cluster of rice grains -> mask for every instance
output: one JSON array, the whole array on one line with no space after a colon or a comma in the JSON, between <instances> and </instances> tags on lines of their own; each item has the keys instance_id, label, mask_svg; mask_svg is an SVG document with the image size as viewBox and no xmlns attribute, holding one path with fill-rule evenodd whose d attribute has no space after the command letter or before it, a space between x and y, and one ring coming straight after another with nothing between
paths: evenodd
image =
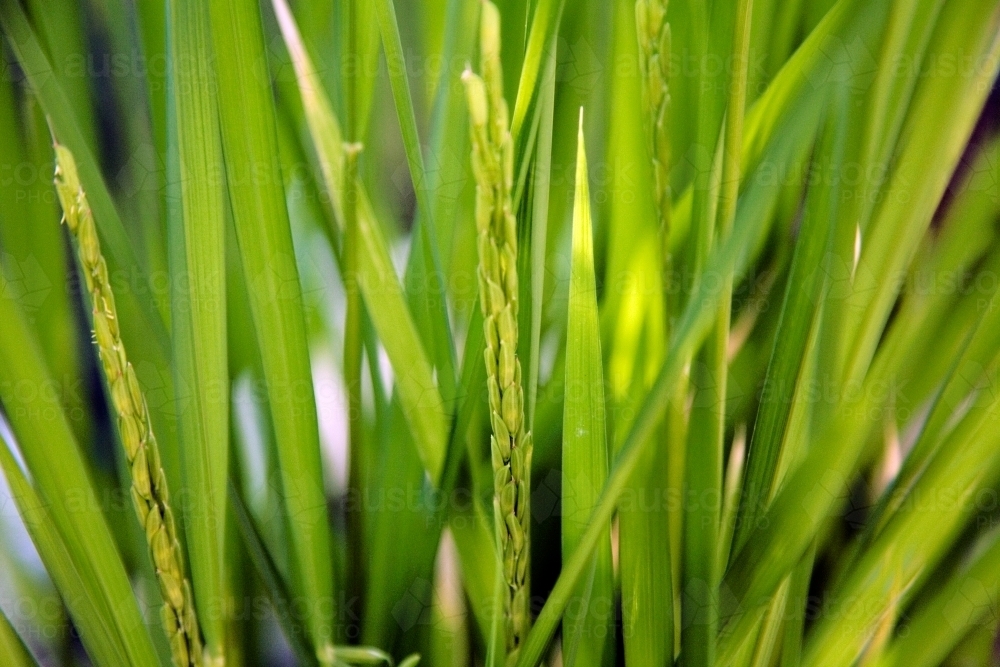
<instances>
[{"instance_id":1,"label":"cluster of rice grains","mask_svg":"<svg viewBox=\"0 0 1000 667\"><path fill-rule=\"evenodd\" d=\"M668 116L671 98L669 84L671 37L670 25L667 20L667 0L637 0L635 7L639 49L639 61L642 78L642 96L646 130L652 162L655 188L654 198L660 226L664 278L668 280L672 273L669 243L669 234L672 198L669 174L671 167L671 152ZM665 303L670 305L670 285L664 284Z\"/></svg>"},{"instance_id":2,"label":"cluster of rice grains","mask_svg":"<svg viewBox=\"0 0 1000 667\"><path fill-rule=\"evenodd\" d=\"M656 206L662 222L669 220L671 205L671 194L669 180L670 158L670 143L668 116L670 102L669 77L671 38L670 26L667 20L667 6L665 0L638 0L635 9L640 54L639 61L643 82L642 89L644 109L651 148L656 194Z\"/></svg>"},{"instance_id":3,"label":"cluster of rice grains","mask_svg":"<svg viewBox=\"0 0 1000 667\"><path fill-rule=\"evenodd\" d=\"M118 423L120 437L131 474L131 493L138 518L144 528L163 599L162 617L175 667L202 665L202 646L190 584L187 578L170 502L166 480L161 464L146 402L120 336L117 314L106 263L101 251L93 216L79 180L73 154L64 146L56 144L55 185L64 214L63 219L75 239L82 272L92 304L94 334Z\"/></svg>"},{"instance_id":4,"label":"cluster of rice grains","mask_svg":"<svg viewBox=\"0 0 1000 667\"><path fill-rule=\"evenodd\" d=\"M500 16L494 4L485 1L482 6L480 45L482 78L467 70L463 76L469 105L472 143L472 164L477 186L475 213L478 237L480 301L483 313L486 345L485 356L492 429L491 448L494 477L494 507L497 538L507 592L504 609L507 664L514 664L529 627L529 480L531 460L531 434L525 430L521 366L516 353L518 342L518 324L517 230L512 201L513 145L509 128L508 107L504 99L500 55Z\"/></svg>"}]
</instances>

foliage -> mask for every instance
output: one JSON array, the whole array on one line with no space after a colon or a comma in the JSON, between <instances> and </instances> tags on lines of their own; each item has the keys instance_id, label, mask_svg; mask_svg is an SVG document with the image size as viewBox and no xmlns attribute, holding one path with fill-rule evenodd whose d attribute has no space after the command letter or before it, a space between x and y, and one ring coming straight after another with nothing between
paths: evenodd
<instances>
[{"instance_id":1,"label":"foliage","mask_svg":"<svg viewBox=\"0 0 1000 667\"><path fill-rule=\"evenodd\" d=\"M504 1L118 0L0 1L0 471L0 663L15 665L508 665L752 667L998 664L1000 438L1000 131L995 90L1000 58L1000 2L993 0Z\"/></svg>"}]
</instances>

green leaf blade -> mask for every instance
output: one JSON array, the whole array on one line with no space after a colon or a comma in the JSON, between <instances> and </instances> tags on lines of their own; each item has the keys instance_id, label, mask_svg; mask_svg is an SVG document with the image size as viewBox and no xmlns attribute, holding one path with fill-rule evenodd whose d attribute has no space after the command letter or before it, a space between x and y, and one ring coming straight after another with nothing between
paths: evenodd
<instances>
[{"instance_id":1,"label":"green leaf blade","mask_svg":"<svg viewBox=\"0 0 1000 667\"><path fill-rule=\"evenodd\" d=\"M188 277L183 284L175 280L171 290L176 387L189 389L190 395L178 395L185 408L180 420L182 439L181 458L185 487L192 501L184 504L185 529L190 553L192 584L208 655L222 660L225 643L224 616L216 611L226 607L224 548L229 431L229 395L226 311L225 250L225 218L222 150L219 140L218 108L214 94L215 78L211 66L208 4L195 0L172 0L170 4L171 52L175 60L171 73L172 107L176 124L176 154L179 200L169 219L171 273Z\"/></svg>"},{"instance_id":2,"label":"green leaf blade","mask_svg":"<svg viewBox=\"0 0 1000 667\"><path fill-rule=\"evenodd\" d=\"M429 320L424 339L433 356L443 396L450 399L455 393L455 351L445 303L445 289L439 256L436 224L429 188L431 184L427 176L403 51L393 0L378 0L374 4L381 33L393 97L402 134L407 161L419 209L415 232L421 238L414 246L414 251L420 248L423 278L433 283L428 288L421 290L425 303Z\"/></svg>"},{"instance_id":3,"label":"green leaf blade","mask_svg":"<svg viewBox=\"0 0 1000 667\"><path fill-rule=\"evenodd\" d=\"M583 112L581 108L575 185L576 192L573 215L572 257L567 327L566 388L563 422L562 519L563 554L568 556L577 548L608 476L608 454L603 373L593 249L593 239L586 153L583 132ZM579 613L564 619L564 654L567 665L598 665L604 662L605 652L611 650L614 598L609 525L604 528L590 566L589 580L576 589Z\"/></svg>"},{"instance_id":4,"label":"green leaf blade","mask_svg":"<svg viewBox=\"0 0 1000 667\"><path fill-rule=\"evenodd\" d=\"M47 540L54 545L58 537L65 545L65 555L59 555L64 569L74 568L93 604L90 610L77 609L80 614L97 610L97 622L88 624L95 630L92 636L102 635L106 638L88 647L107 657L107 664L122 664L116 660L143 667L156 667L158 661L150 638L88 472L64 412L53 395L40 391L24 392L16 389L26 382L35 387L54 386L38 346L19 305L11 294L6 277L0 277L0 358L5 378L17 378L18 382L0 381L0 397L28 469L37 488L38 503L31 505L45 508L52 521L45 521Z\"/></svg>"},{"instance_id":5,"label":"green leaf blade","mask_svg":"<svg viewBox=\"0 0 1000 667\"><path fill-rule=\"evenodd\" d=\"M436 485L442 472L448 436L448 413L435 379L433 367L426 352L391 259L385 239L367 194L359 187L357 216L359 243L358 276L366 307L395 372L394 378L406 420L413 432L416 446L431 482ZM292 56L307 122L321 168L324 182L338 220L343 220L343 145L340 127L285 0L272 0L284 40Z\"/></svg>"},{"instance_id":6,"label":"green leaf blade","mask_svg":"<svg viewBox=\"0 0 1000 667\"><path fill-rule=\"evenodd\" d=\"M266 51L259 6L255 1L236 0L226 3L212 3L211 25L218 67L219 112L227 178L242 265L250 300L250 309L258 339L269 406L274 432L291 541L292 567L295 593L307 606L306 621L320 661L331 662L333 609L328 600L333 591L331 539L323 481L317 416L299 273L296 262L280 167L274 104L268 79Z\"/></svg>"},{"instance_id":7,"label":"green leaf blade","mask_svg":"<svg viewBox=\"0 0 1000 667\"><path fill-rule=\"evenodd\" d=\"M1000 539L994 530L980 540L985 548L966 566L949 579L931 599L922 604L918 612L907 624L905 634L900 633L890 644L878 664L882 667L929 667L942 664L949 652L965 634L977 626L990 624L990 617L1000 594Z\"/></svg>"},{"instance_id":8,"label":"green leaf blade","mask_svg":"<svg viewBox=\"0 0 1000 667\"><path fill-rule=\"evenodd\" d=\"M143 316L141 324L143 333L151 337L151 341L133 346L136 350L149 347L155 355L166 356L170 346L168 333L162 315L151 297L154 293L147 273L137 258L134 246L119 215L78 117L53 68L19 2L9 2L0 6L0 22L56 137L72 151L76 157L83 185L88 194L102 240L119 269L134 272L140 288L123 294Z\"/></svg>"},{"instance_id":9,"label":"green leaf blade","mask_svg":"<svg viewBox=\"0 0 1000 667\"><path fill-rule=\"evenodd\" d=\"M9 667L38 667L37 663L12 625L4 612L0 609L0 656Z\"/></svg>"}]
</instances>

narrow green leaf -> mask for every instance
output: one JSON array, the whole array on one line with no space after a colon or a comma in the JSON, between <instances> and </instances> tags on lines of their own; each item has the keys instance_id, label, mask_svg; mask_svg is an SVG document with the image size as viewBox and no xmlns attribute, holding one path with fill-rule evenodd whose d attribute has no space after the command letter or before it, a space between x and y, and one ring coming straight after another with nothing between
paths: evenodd
<instances>
[{"instance_id":1,"label":"narrow green leaf","mask_svg":"<svg viewBox=\"0 0 1000 667\"><path fill-rule=\"evenodd\" d=\"M152 667L158 663L151 641L88 474L87 469L57 395L43 389L54 385L12 289L7 288L7 277L0 278L0 364L5 378L18 380L0 382L0 397L30 474L38 492L39 502L31 505L44 507L51 516L56 531L48 531L48 536L57 534L65 544L65 563L71 563L86 587L88 597L97 609L97 618L106 641L97 640L90 648L104 656L106 665L128 664L144 667ZM19 391L24 382L37 391Z\"/></svg>"},{"instance_id":2,"label":"narrow green leaf","mask_svg":"<svg viewBox=\"0 0 1000 667\"><path fill-rule=\"evenodd\" d=\"M525 667L537 665L591 557L612 517L619 500L639 466L656 442L652 435L661 421L683 371L684 362L702 342L709 333L715 313L721 302L721 290L703 284L698 285L677 324L664 364L611 468L608 480L577 547L564 563L562 571L522 649L518 665ZM733 234L712 252L706 265L706 275L739 276L745 271L748 260L756 251L766 230L774 190L769 187L751 190L752 196L743 197L746 214L738 215Z\"/></svg>"},{"instance_id":3,"label":"narrow green leaf","mask_svg":"<svg viewBox=\"0 0 1000 667\"><path fill-rule=\"evenodd\" d=\"M71 291L65 288L69 275L61 229L57 222L61 214L52 183L47 177L52 165L51 137L45 124L44 115L37 104L19 104L13 81L0 82L0 133L10 138L4 145L4 160L17 174L30 167L39 178L29 180L18 176L0 179L0 243L10 270L24 280L25 303L35 321L37 335L52 374L71 383L79 380L81 372L77 337L80 333L74 316ZM83 396L67 397L66 409L82 416L72 424L78 437L87 433L91 423L84 409Z\"/></svg>"},{"instance_id":4,"label":"narrow green leaf","mask_svg":"<svg viewBox=\"0 0 1000 667\"><path fill-rule=\"evenodd\" d=\"M425 627L419 623L413 606L405 604L404 615L399 617L401 600L430 604L432 591L426 582L432 581L441 525L437 520L432 505L438 497L430 486L411 431L404 417L400 398L397 393L392 400L386 418L386 430L373 471L374 484L370 492L375 497L408 499L402 503L380 503L369 506L369 533L364 625L361 636L362 643L375 646L394 646L398 640L405 646L419 637ZM406 545L406 559L398 559L399 545Z\"/></svg>"},{"instance_id":5,"label":"narrow green leaf","mask_svg":"<svg viewBox=\"0 0 1000 667\"><path fill-rule=\"evenodd\" d=\"M12 438L4 422L0 427L0 464L18 511L46 570L56 587L80 633L81 640L91 659L100 666L120 664L128 659L120 637L101 598L83 577L77 568L47 506L34 489L12 454Z\"/></svg>"},{"instance_id":6,"label":"narrow green leaf","mask_svg":"<svg viewBox=\"0 0 1000 667\"><path fill-rule=\"evenodd\" d=\"M341 70L343 103L345 108L345 133L349 142L364 142L367 135L375 86L379 73L379 25L376 15L376 4L359 0L351 0L342 4L345 16L341 22L340 40L345 54L345 62L355 64Z\"/></svg>"},{"instance_id":7,"label":"narrow green leaf","mask_svg":"<svg viewBox=\"0 0 1000 667\"><path fill-rule=\"evenodd\" d=\"M307 631L295 611L294 600L268 548L262 535L234 484L230 481L228 488L228 493L239 534L245 547L251 563L261 580L282 631L297 659L306 667L315 667L318 663L316 654Z\"/></svg>"},{"instance_id":8,"label":"narrow green leaf","mask_svg":"<svg viewBox=\"0 0 1000 667\"><path fill-rule=\"evenodd\" d=\"M556 65L556 50L551 48L545 62L538 107L540 122L532 169L530 222L527 226L530 231L530 242L521 246L528 246L529 280L524 282L530 298L523 300L531 306L522 310L528 316L528 326L520 328L528 332L526 354L521 355L527 363L526 390L526 416L529 430L533 427L537 397L540 359L540 344L546 272L546 245L548 233L549 205L552 168L553 119L555 103Z\"/></svg>"},{"instance_id":9,"label":"narrow green leaf","mask_svg":"<svg viewBox=\"0 0 1000 667\"><path fill-rule=\"evenodd\" d=\"M942 385L932 400L927 417L912 448L907 455L891 485L880 498L870 517L863 533L859 538L859 549L865 548L877 537L903 504L914 501L911 494L918 480L933 465L958 417L963 415L971 408L979 407L983 399L977 392L977 386L995 373L998 366L997 351L1000 344L997 334L998 321L992 307L995 299L987 299L979 293L976 297L979 316L974 323L963 322L963 329L972 328L962 337L960 349L953 355L950 367L945 371ZM1000 270L1000 258L995 253L979 276L991 275L987 272Z\"/></svg>"},{"instance_id":10,"label":"narrow green leaf","mask_svg":"<svg viewBox=\"0 0 1000 667\"><path fill-rule=\"evenodd\" d=\"M982 108L989 86L997 72L1000 47L1000 13L995 2L984 2L977 14L969 10L959 12L950 4L942 10L925 59L952 58L973 51L976 65L957 76L921 78L901 130L902 141L895 147L892 171L884 186L884 194L863 239L857 270L873 275L900 276L911 260L918 244L929 224ZM842 321L843 332L856 332L846 350L847 378L856 378L870 362L896 299L898 286L894 280L876 281L872 289L863 281L852 292L846 304L850 316ZM925 133L934 143L913 142L913 135ZM904 197L907 206L894 205ZM927 161L930 154L939 156L932 162Z\"/></svg>"},{"instance_id":11,"label":"narrow green leaf","mask_svg":"<svg viewBox=\"0 0 1000 667\"><path fill-rule=\"evenodd\" d=\"M365 463L367 459L363 441L364 434L362 388L362 302L357 280L358 246L357 214L358 174L358 162L361 144L345 145L344 226L343 257L342 262L346 304L344 324L343 373L348 400L348 450L350 458L348 478L348 497L364 498L364 488L368 474ZM348 575L354 584L347 589L356 594L364 577L363 555L365 551L363 502L348 508L346 514L348 549Z\"/></svg>"},{"instance_id":12,"label":"narrow green leaf","mask_svg":"<svg viewBox=\"0 0 1000 667\"><path fill-rule=\"evenodd\" d=\"M4 159L11 165L18 165L18 171L29 165L40 177L30 182L23 178L7 178L0 181L0 240L4 251L17 264L9 268L26 278L39 271L38 280L25 282L25 290L38 291L30 306L33 314L37 319L37 333L48 365L56 376L77 376L79 372L74 336L78 333L72 317L70 294L65 290L41 290L48 286L65 284L67 276L66 258L59 226L52 223L60 214L51 182L41 177L52 169L52 140L40 108L32 104L36 113L22 119L29 105L18 104L13 81L0 82L0 131L11 138L4 146ZM82 400L78 402L69 408L82 408Z\"/></svg>"},{"instance_id":13,"label":"narrow green leaf","mask_svg":"<svg viewBox=\"0 0 1000 667\"><path fill-rule=\"evenodd\" d=\"M499 615L494 613L495 609L493 602L496 597L494 586L500 573L495 547L492 520L484 510L478 499L468 503L462 503L458 509L454 509L450 528L459 555L464 588L482 635L489 645L493 620L499 620ZM487 660L487 664L495 664Z\"/></svg>"},{"instance_id":14,"label":"narrow green leaf","mask_svg":"<svg viewBox=\"0 0 1000 667\"><path fill-rule=\"evenodd\" d=\"M899 633L877 664L883 667L929 667L942 664L950 651L969 631L978 626L995 624L994 610L1000 597L1000 538L995 530L983 537L974 548L975 556L957 572L928 600L923 602L905 626L906 633Z\"/></svg>"},{"instance_id":15,"label":"narrow green leaf","mask_svg":"<svg viewBox=\"0 0 1000 667\"><path fill-rule=\"evenodd\" d=\"M790 583L790 579L786 579L779 587L763 615L758 629L751 637L757 640L752 643L748 642L747 646L752 648L747 659L744 663L749 667L767 667L771 665L774 648L784 619L786 602Z\"/></svg>"},{"instance_id":16,"label":"narrow green leaf","mask_svg":"<svg viewBox=\"0 0 1000 667\"><path fill-rule=\"evenodd\" d=\"M793 256L775 338L764 383L766 394L757 415L748 452L747 472L744 481L731 555L735 555L758 525L780 482L781 459L794 460L797 452L781 452L793 400L805 391L799 377L825 282L817 270L833 242L837 209L837 191L832 182L824 181L809 191ZM831 159L830 164L816 164L815 168L835 173L842 168L843 150L848 116L842 104L834 104L817 151L817 160ZM791 439L790 445L798 445L799 439Z\"/></svg>"},{"instance_id":17,"label":"narrow green leaf","mask_svg":"<svg viewBox=\"0 0 1000 667\"><path fill-rule=\"evenodd\" d=\"M393 664L392 658L383 651L375 648L359 646L344 646L335 648L336 659L350 664L359 665L367 665L386 664L391 667Z\"/></svg>"},{"instance_id":18,"label":"narrow green leaf","mask_svg":"<svg viewBox=\"0 0 1000 667\"><path fill-rule=\"evenodd\" d=\"M0 609L0 657L8 667L37 667L37 663L12 625L4 612Z\"/></svg>"},{"instance_id":19,"label":"narrow green leaf","mask_svg":"<svg viewBox=\"0 0 1000 667\"><path fill-rule=\"evenodd\" d=\"M787 288L764 381L765 395L759 408L751 443L746 480L728 558L733 558L749 536L763 525L762 517L792 464L798 460L807 442L806 426L811 399L809 392L814 385L813 368L809 363L819 327L822 298L829 286L816 267L828 260L836 239L851 231L846 221L838 223L839 190L835 181L823 180L807 191L803 215L787 282ZM758 647L774 638L763 633L774 614L783 615L786 593L774 595L767 605L729 620L719 644L719 660L730 662L736 652ZM843 168L846 127L850 119L846 110L847 96L835 94L816 149L812 168L837 173ZM812 563L800 563L797 568L810 572Z\"/></svg>"},{"instance_id":20,"label":"narrow green leaf","mask_svg":"<svg viewBox=\"0 0 1000 667\"><path fill-rule=\"evenodd\" d=\"M847 204L861 211L857 216L864 232L876 202L872 193L880 185L878 175L884 174L889 169L892 156L892 148L896 145L902 125L906 117L919 76L917 68L899 68L892 65L901 62L921 62L945 1L941 0L920 1L895 2L891 7L876 74L869 95L858 168L874 176L858 183L862 191Z\"/></svg>"},{"instance_id":21,"label":"narrow green leaf","mask_svg":"<svg viewBox=\"0 0 1000 667\"><path fill-rule=\"evenodd\" d=\"M420 243L414 245L422 251L423 274L432 282L422 290L428 311L431 345L435 363L438 368L438 380L442 395L450 399L455 393L455 354L444 296L446 294L439 255L437 235L429 189L430 183L426 172L409 85L408 72L398 28L394 0L377 0L374 4L380 28L390 81L410 173L417 201L419 218L416 230L421 238Z\"/></svg>"},{"instance_id":22,"label":"narrow green leaf","mask_svg":"<svg viewBox=\"0 0 1000 667\"><path fill-rule=\"evenodd\" d=\"M166 70L166 66L145 68L144 75L118 76L108 92L101 88L97 77L74 76L101 91L93 98L100 107L100 120L106 119L109 107L122 110L115 127L116 141L130 158L114 173L112 189L121 214L125 220L135 221L129 232L148 274L153 282L167 271L168 255L165 220L164 172L157 168L166 152L156 149L151 114L149 85L165 87L150 70ZM77 30L84 35L88 35L85 25L99 24L102 32L102 58L119 64L142 57L147 64L154 60L142 52L134 13L127 10L121 0L98 0L91 6L94 17L86 24L81 23ZM78 53L56 62L71 63L94 62L94 56L81 48ZM164 22L166 13L163 0L150 0L151 11L159 11ZM157 304L163 312L167 300L162 298ZM87 72L96 73L97 69L92 67ZM73 68L67 67L68 72L76 74ZM73 102L78 109L81 103ZM161 24L162 35L166 36Z\"/></svg>"},{"instance_id":23,"label":"narrow green leaf","mask_svg":"<svg viewBox=\"0 0 1000 667\"><path fill-rule=\"evenodd\" d=\"M800 664L803 636L809 599L809 588L815 557L815 543L809 547L801 560L796 566L790 577L786 606L786 615L783 633L781 651L781 667L796 667Z\"/></svg>"},{"instance_id":24,"label":"narrow green leaf","mask_svg":"<svg viewBox=\"0 0 1000 667\"><path fill-rule=\"evenodd\" d=\"M500 592L494 590L496 582L502 584L501 569L497 556L492 519L484 509L474 471L470 471L472 502L445 508L449 515L449 525L458 551L465 590L480 630L488 646L493 638L499 636L500 619L495 601ZM454 478L460 472L459 464L467 461L468 435L482 396L471 388L483 386L486 382L486 368L481 362L484 350L483 321L482 311L478 308L473 310L463 354L462 373L459 386L470 389L459 400L449 447L450 464L455 469L451 474L446 470L442 486L443 498L458 492ZM492 667L502 664L488 658L486 664Z\"/></svg>"},{"instance_id":25,"label":"narrow green leaf","mask_svg":"<svg viewBox=\"0 0 1000 667\"><path fill-rule=\"evenodd\" d=\"M218 70L218 95L226 173L242 264L250 300L250 309L259 343L267 394L274 431L290 533L294 590L306 609L306 621L321 663L331 662L333 576L331 562L331 539L324 490L317 418L301 290L278 155L277 130L259 4L254 0L212 2L211 25Z\"/></svg>"},{"instance_id":26,"label":"narrow green leaf","mask_svg":"<svg viewBox=\"0 0 1000 667\"><path fill-rule=\"evenodd\" d=\"M93 93L90 80L74 71L68 64L77 62L86 57L87 51L84 7L69 2L47 3L36 0L26 0L25 8L50 62L57 65L52 73L58 80L77 116L81 131L91 149L95 148L95 114Z\"/></svg>"},{"instance_id":27,"label":"narrow green leaf","mask_svg":"<svg viewBox=\"0 0 1000 667\"><path fill-rule=\"evenodd\" d=\"M837 599L848 601L844 614L832 622L826 617L819 622L811 634L805 650L802 664L807 666L850 665L858 658L884 615L899 607L915 591L914 584L944 553L975 507L975 494L984 485L994 484L1000 471L1000 456L997 452L998 439L994 425L1000 414L1000 398L995 398L987 405L972 412L956 429L932 465L917 484L914 493L923 498L954 498L954 503L938 501L919 506L911 504L901 509L835 592Z\"/></svg>"},{"instance_id":28,"label":"narrow green leaf","mask_svg":"<svg viewBox=\"0 0 1000 667\"><path fill-rule=\"evenodd\" d=\"M665 353L677 303L674 262L668 246L672 195L667 176L672 166L666 144L670 139L670 92L665 83L671 63L659 53L668 50L671 39L665 1L615 3L615 60L638 60L642 77L614 77L610 95L615 100L610 123L609 149L615 162L638 161L641 182L652 184L651 188L639 188L634 198L615 196L610 207L605 284L613 284L625 276L629 287L605 291L601 317L615 322L608 359L609 385L616 400L613 415L616 453L631 428L631 415L635 414ZM622 627L625 663L639 667L658 667L672 662L676 640L674 576L680 573L680 544L683 504L662 502L682 486L684 468L687 382L680 381L665 418L653 437L659 441L632 480L618 508L618 557L621 587ZM632 192L631 175L615 169L617 191ZM648 290L645 285L659 281L661 290Z\"/></svg>"},{"instance_id":29,"label":"narrow green leaf","mask_svg":"<svg viewBox=\"0 0 1000 667\"><path fill-rule=\"evenodd\" d=\"M563 554L566 558L576 550L608 475L608 451L605 412L604 384L593 250L593 238L586 152L583 131L583 111L581 107L575 183L576 192L573 215L572 253L567 329L566 382L567 389L563 420L562 525ZM590 584L575 588L573 616L564 618L564 659L566 665L601 665L612 646L614 595L611 556L610 526L606 526L591 564Z\"/></svg>"},{"instance_id":30,"label":"narrow green leaf","mask_svg":"<svg viewBox=\"0 0 1000 667\"><path fill-rule=\"evenodd\" d=\"M195 0L173 0L169 3L172 64L171 76L172 106L176 121L179 206L169 219L171 274L186 277L186 281L173 281L172 300L176 387L189 387L180 421L183 445L181 455L185 486L192 501L183 505L194 592L209 660L222 661L225 643L224 614L226 596L223 546L226 511L225 483L228 468L229 408L225 271L225 217L221 147L219 141L218 107L214 95L216 79L212 68L208 4Z\"/></svg>"},{"instance_id":31,"label":"narrow green leaf","mask_svg":"<svg viewBox=\"0 0 1000 667\"><path fill-rule=\"evenodd\" d=\"M439 241L442 265L450 299L457 313L464 315L471 304L472 286L453 284L458 271L470 270L474 259L471 253L463 254L462 244L472 240L472 234L463 235L466 225L462 224L470 191L466 188L468 169L465 160L454 158L468 154L470 140L467 127L467 107L459 68L442 67L438 76L433 81L433 102L431 107L426 159L427 188L434 209L435 233ZM444 33L440 50L424 54L429 59L439 58L440 62L463 63L474 59L478 35L475 29L480 9L478 3L461 0L447 0L441 4Z\"/></svg>"},{"instance_id":32,"label":"narrow green leaf","mask_svg":"<svg viewBox=\"0 0 1000 667\"><path fill-rule=\"evenodd\" d=\"M902 366L912 368L911 374L902 369L899 378L903 383L919 368L927 368L927 356L922 350L940 350L945 347L940 328L948 317L961 323L958 332L963 349L959 355L949 356L951 368L945 372L950 376L934 397L927 420L889 490L873 510L866 532L872 534L880 530L887 515L892 514L939 445L939 436L968 395L968 381L962 377L962 368L987 367L996 352L998 341L990 326L983 321L993 314L983 310L982 294L976 294L976 312L971 322L954 312L954 295L945 290L913 290L908 293L873 364L896 368ZM997 270L1000 259L995 248L985 260L981 255L988 244L994 241L993 224L1000 211L1000 202L979 184L966 181L942 225L942 231L929 239L927 255L912 272L915 277L965 275L979 262L984 272ZM989 166L1000 158L1000 139L995 139L976 159L970 169L973 174L988 174ZM969 331L969 325L978 328L974 333Z\"/></svg>"},{"instance_id":33,"label":"narrow green leaf","mask_svg":"<svg viewBox=\"0 0 1000 667\"><path fill-rule=\"evenodd\" d=\"M415 325L391 260L386 243L368 197L362 189L358 200L359 262L360 286L377 333L395 370L395 381L405 417L413 432L416 445L432 483L438 484L444 460L448 431L445 406L434 379L433 370ZM340 128L286 3L282 0L273 0L273 7L286 44L292 56L308 125L322 170L326 188L331 197L338 220L342 220L343 148Z\"/></svg>"},{"instance_id":34,"label":"narrow green leaf","mask_svg":"<svg viewBox=\"0 0 1000 667\"><path fill-rule=\"evenodd\" d=\"M546 48L550 46L552 37L558 30L565 0L539 0L532 17L524 58L519 79L517 95L511 119L511 134L515 147L519 145L529 110L537 97L539 87L538 80L546 59Z\"/></svg>"},{"instance_id":35,"label":"narrow green leaf","mask_svg":"<svg viewBox=\"0 0 1000 667\"><path fill-rule=\"evenodd\" d=\"M264 584L269 599L276 612L276 616L287 640L300 663L308 666L317 665L317 659L305 630L296 618L298 612L292 597L256 524L234 484L229 482L229 496L239 532L254 567ZM333 660L353 665L394 664L391 656L378 648L363 646L333 646ZM407 660L411 664L416 664L411 655Z\"/></svg>"},{"instance_id":36,"label":"narrow green leaf","mask_svg":"<svg viewBox=\"0 0 1000 667\"><path fill-rule=\"evenodd\" d=\"M567 561L522 651L518 665L532 667L538 663L569 601L570 592L577 583L601 534L603 522L609 522L617 503L652 444L653 432L661 421L684 369L684 362L704 339L712 322L712 307L718 307L720 291L698 285L678 320L664 364L611 468L609 479L579 547ZM813 121L818 119L818 95L806 96L804 106L788 97L788 85L800 82L801 71L791 70L778 88L770 89L748 116L745 146L748 164L762 168L775 162L802 164L813 135ZM712 253L706 266L707 275L726 276L729 270L736 276L742 276L750 260L758 251L768 228L779 192L777 185L767 179L752 179L740 200L733 235ZM794 62L806 71L817 67L818 44L814 44ZM841 14L825 26L827 30L843 30L848 18ZM781 133L777 133L771 113L780 118L794 117ZM861 16L854 27L866 26ZM683 199L677 206L684 211Z\"/></svg>"},{"instance_id":37,"label":"narrow green leaf","mask_svg":"<svg viewBox=\"0 0 1000 667\"><path fill-rule=\"evenodd\" d=\"M713 335L694 362L691 377L695 386L691 411L685 472L686 496L699 500L687 504L684 522L684 555L681 600L681 663L690 667L710 667L716 664L716 645L719 622L718 582L721 576L718 556L722 531L723 466L731 309L733 283L731 273L721 283L721 301ZM743 125L746 93L752 0L741 0L737 4L731 49L733 68L727 84L729 92L723 129L722 165L717 221L705 218L718 229L708 234L709 243L716 232L722 240L730 234L736 214L743 146Z\"/></svg>"},{"instance_id":38,"label":"narrow green leaf","mask_svg":"<svg viewBox=\"0 0 1000 667\"><path fill-rule=\"evenodd\" d=\"M946 77L924 80L925 89L917 93L919 109L910 113L926 117L948 117L948 122L930 120L914 124L905 144L900 146L896 169L886 185L886 197L905 191L915 198L907 207L882 207L879 214L887 219L872 222L879 235L874 252L885 258L890 245L895 249L880 266L892 276L899 265L909 261L898 237L890 241L885 230L895 229L912 236L912 227L926 229L988 90L985 82L993 79L1000 55L1000 40L995 24L1000 18L995 10L989 22L952 8L946 8L947 21L940 28L942 42L931 53L952 57L957 51L975 47L979 65L965 77ZM835 502L841 497L842 489L853 470L866 440L867 419L856 419L851 424L840 410L841 415L823 429L822 440L843 443L838 447L813 447L782 489L767 514L767 527L757 533L734 559L724 582L744 604L757 604L777 587L803 552ZM881 332L899 283L891 285L876 281L872 289L855 289L850 298L869 304L861 324L867 332ZM889 379L868 375L850 412L866 416L876 398L863 394L876 382ZM870 349L857 347L846 377L855 377ZM940 156L929 166L927 155Z\"/></svg>"},{"instance_id":39,"label":"narrow green leaf","mask_svg":"<svg viewBox=\"0 0 1000 667\"><path fill-rule=\"evenodd\" d=\"M134 323L144 334L149 331L158 354L165 356L170 347L169 338L163 319L152 298L154 291L150 286L149 278L138 259L135 250L106 186L96 159L91 151L75 111L62 88L21 7L19 2L5 2L0 5L0 23L46 115L53 132L76 156L82 183L91 201L99 232L117 267L134 275L139 287L120 295L131 302L143 316L142 321Z\"/></svg>"}]
</instances>

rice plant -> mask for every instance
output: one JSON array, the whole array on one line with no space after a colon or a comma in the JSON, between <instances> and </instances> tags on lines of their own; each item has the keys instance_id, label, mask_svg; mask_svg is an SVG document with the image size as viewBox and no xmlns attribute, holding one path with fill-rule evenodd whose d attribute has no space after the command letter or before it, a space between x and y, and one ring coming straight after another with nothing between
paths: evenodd
<instances>
[{"instance_id":1,"label":"rice plant","mask_svg":"<svg viewBox=\"0 0 1000 667\"><path fill-rule=\"evenodd\" d=\"M0 0L0 666L349 666L891 667L1000 665L1000 58L1000 3L996 0L575 0L269 0Z\"/></svg>"}]
</instances>

